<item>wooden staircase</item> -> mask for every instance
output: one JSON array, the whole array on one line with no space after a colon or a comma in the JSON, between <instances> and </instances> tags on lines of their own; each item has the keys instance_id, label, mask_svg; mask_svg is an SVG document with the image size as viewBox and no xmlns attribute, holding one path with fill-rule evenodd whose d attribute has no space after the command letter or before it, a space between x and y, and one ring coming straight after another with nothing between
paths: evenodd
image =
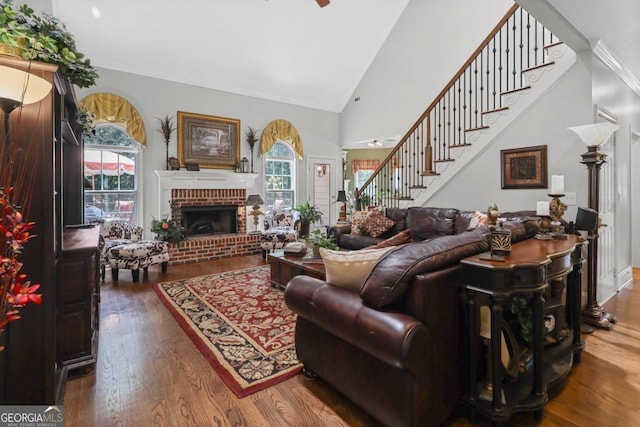
<instances>
[{"instance_id":1,"label":"wooden staircase","mask_svg":"<svg viewBox=\"0 0 640 427\"><path fill-rule=\"evenodd\" d=\"M393 149L366 183L355 192L356 199L369 202L364 204L394 207L423 206L436 194L446 188L451 178L484 153L502 131L556 83L576 63L576 54L516 4L503 18Z\"/></svg>"}]
</instances>

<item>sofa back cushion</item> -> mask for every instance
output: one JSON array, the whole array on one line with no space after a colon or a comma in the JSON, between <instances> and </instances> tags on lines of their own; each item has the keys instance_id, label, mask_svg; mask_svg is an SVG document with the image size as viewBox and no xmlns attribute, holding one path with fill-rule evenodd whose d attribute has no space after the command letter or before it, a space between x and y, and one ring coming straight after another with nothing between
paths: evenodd
<instances>
[{"instance_id":1,"label":"sofa back cushion","mask_svg":"<svg viewBox=\"0 0 640 427\"><path fill-rule=\"evenodd\" d=\"M455 235L442 236L429 240L410 244L398 247L389 252L378 261L365 281L360 294L366 304L381 309L401 301L411 280L417 275L426 273L456 263L462 259L488 250L488 238L489 230L485 228L480 228Z\"/></svg>"},{"instance_id":2,"label":"sofa back cushion","mask_svg":"<svg viewBox=\"0 0 640 427\"><path fill-rule=\"evenodd\" d=\"M449 208L417 207L409 207L407 213L407 219L406 217L407 226L411 231L414 241L420 241L440 236L455 234L456 219L459 213L459 209Z\"/></svg>"}]
</instances>

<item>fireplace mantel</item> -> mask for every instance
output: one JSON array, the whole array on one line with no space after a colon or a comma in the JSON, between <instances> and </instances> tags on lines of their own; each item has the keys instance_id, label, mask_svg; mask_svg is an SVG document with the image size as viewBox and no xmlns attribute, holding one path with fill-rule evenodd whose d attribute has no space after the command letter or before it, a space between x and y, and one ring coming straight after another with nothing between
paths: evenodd
<instances>
[{"instance_id":1,"label":"fireplace mantel","mask_svg":"<svg viewBox=\"0 0 640 427\"><path fill-rule=\"evenodd\" d=\"M171 189L249 189L253 187L259 174L255 173L237 173L233 171L212 169L214 170L189 171L177 170L178 171L164 170L155 170L154 172L158 178L158 203L157 218L163 218L170 215L170 207L168 202L171 200Z\"/></svg>"}]
</instances>

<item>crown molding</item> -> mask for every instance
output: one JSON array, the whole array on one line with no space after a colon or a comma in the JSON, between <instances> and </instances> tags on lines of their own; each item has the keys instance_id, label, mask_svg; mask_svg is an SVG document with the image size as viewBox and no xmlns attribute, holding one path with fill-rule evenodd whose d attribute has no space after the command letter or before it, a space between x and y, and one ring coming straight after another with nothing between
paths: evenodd
<instances>
[{"instance_id":1,"label":"crown molding","mask_svg":"<svg viewBox=\"0 0 640 427\"><path fill-rule=\"evenodd\" d=\"M638 79L608 47L602 40L598 40L594 45L592 49L593 54L620 77L623 81L626 84L638 95L640 95L640 82Z\"/></svg>"}]
</instances>

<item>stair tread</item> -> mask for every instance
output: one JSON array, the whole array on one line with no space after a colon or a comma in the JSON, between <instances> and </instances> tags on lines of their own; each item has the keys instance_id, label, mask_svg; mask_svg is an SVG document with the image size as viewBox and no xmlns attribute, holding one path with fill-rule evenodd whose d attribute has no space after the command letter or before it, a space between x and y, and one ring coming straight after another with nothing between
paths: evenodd
<instances>
[{"instance_id":1,"label":"stair tread","mask_svg":"<svg viewBox=\"0 0 640 427\"><path fill-rule=\"evenodd\" d=\"M488 110L481 113L482 114L488 114L490 113L502 111L509 110L509 107L507 106L499 108L496 109L490 110Z\"/></svg>"},{"instance_id":2,"label":"stair tread","mask_svg":"<svg viewBox=\"0 0 640 427\"><path fill-rule=\"evenodd\" d=\"M434 163L437 163L452 162L456 160L453 158L446 158L448 159L434 160Z\"/></svg>"},{"instance_id":3,"label":"stair tread","mask_svg":"<svg viewBox=\"0 0 640 427\"><path fill-rule=\"evenodd\" d=\"M522 70L521 73L525 73L529 71L531 71L549 66L554 65L556 61L552 61L547 63L542 64Z\"/></svg>"},{"instance_id":4,"label":"stair tread","mask_svg":"<svg viewBox=\"0 0 640 427\"><path fill-rule=\"evenodd\" d=\"M469 132L473 131L480 130L488 129L490 127L485 125L486 126L481 126L479 127L466 129L465 132Z\"/></svg>"},{"instance_id":5,"label":"stair tread","mask_svg":"<svg viewBox=\"0 0 640 427\"><path fill-rule=\"evenodd\" d=\"M531 86L528 85L523 87L514 89L507 91L501 93L501 95L509 94L530 89L531 89Z\"/></svg>"}]
</instances>

